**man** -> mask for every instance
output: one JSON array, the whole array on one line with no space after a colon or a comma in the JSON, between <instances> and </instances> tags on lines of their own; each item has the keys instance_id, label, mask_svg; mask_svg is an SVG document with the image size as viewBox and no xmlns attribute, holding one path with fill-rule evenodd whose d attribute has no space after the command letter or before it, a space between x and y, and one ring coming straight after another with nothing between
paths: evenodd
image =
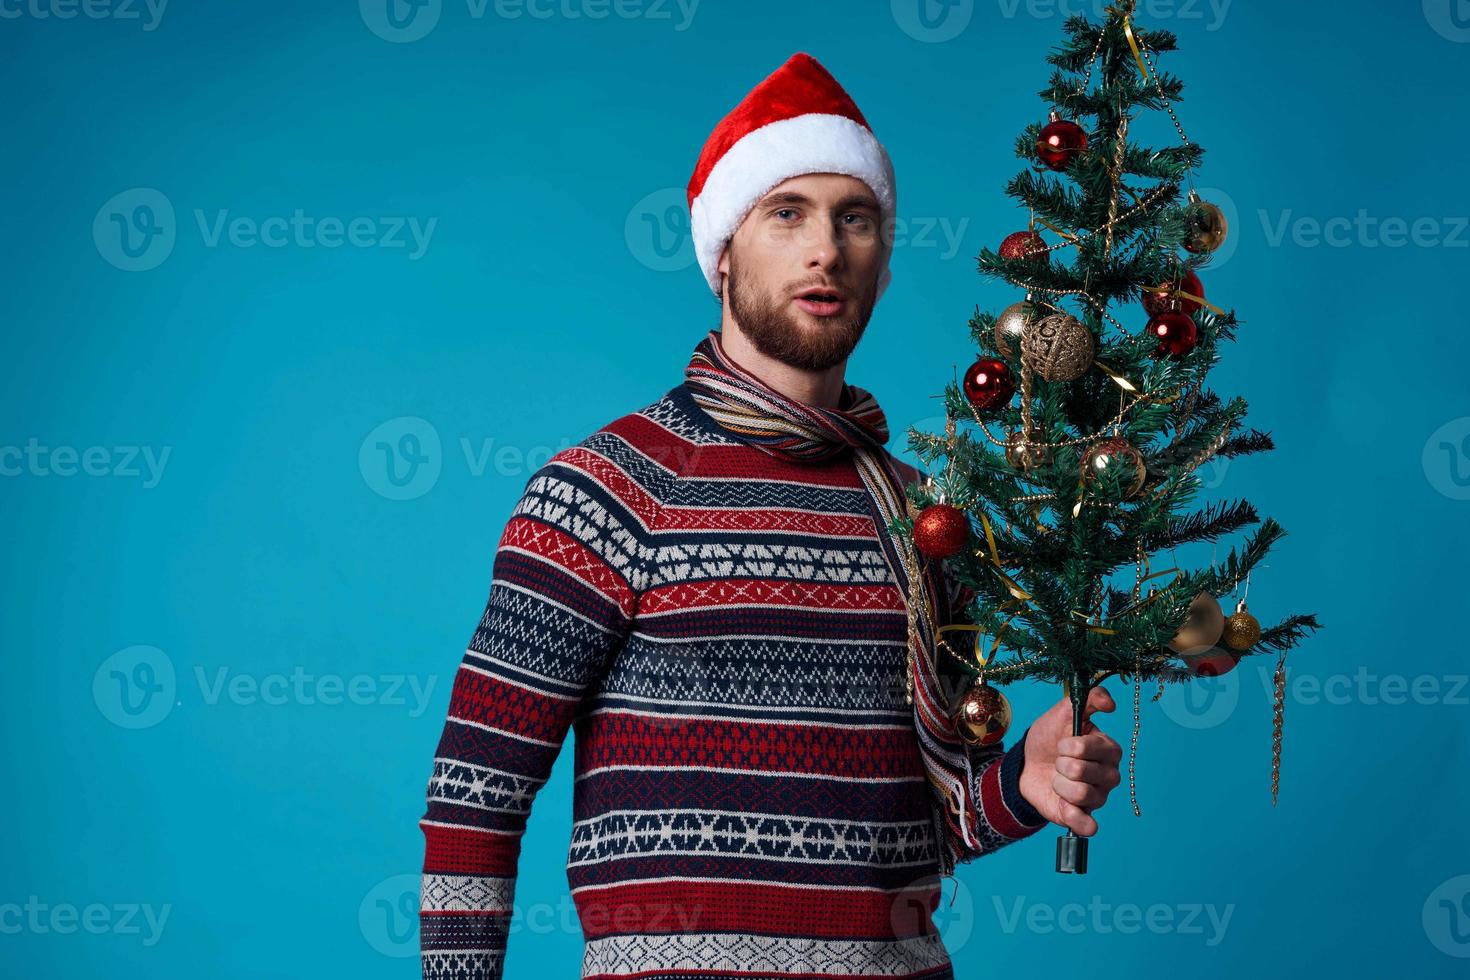
<instances>
[{"instance_id":1,"label":"man","mask_svg":"<svg viewBox=\"0 0 1470 980\"><path fill-rule=\"evenodd\" d=\"M500 978L522 835L534 795L547 778L569 730L575 729L574 826L565 869L586 941L582 978L953 977L949 958L929 915L938 902L939 874L1057 822L1086 837L1098 829L1093 812L1118 782L1119 744L1092 726L1072 737L1070 704L1062 699L1007 748L962 743L910 642L905 568L881 518L893 508L898 486L923 476L886 452L887 422L870 393L844 382L845 365L888 281L895 188L891 163L852 100L813 58L799 53L754 89L713 131L690 182L691 225L701 269L722 306L721 325L698 342L681 385L556 455L530 479L496 549L489 603L459 670L429 784L421 920L424 977ZM1110 695L1095 689L1088 710L1113 711Z\"/></svg>"}]
</instances>

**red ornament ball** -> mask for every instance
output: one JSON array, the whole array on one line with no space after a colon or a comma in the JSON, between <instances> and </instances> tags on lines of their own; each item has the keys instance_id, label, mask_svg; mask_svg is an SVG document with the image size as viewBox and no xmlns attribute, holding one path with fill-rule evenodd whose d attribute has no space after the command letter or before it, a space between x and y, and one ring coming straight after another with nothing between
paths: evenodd
<instances>
[{"instance_id":1,"label":"red ornament ball","mask_svg":"<svg viewBox=\"0 0 1470 980\"><path fill-rule=\"evenodd\" d=\"M1240 653L1219 647L1214 647L1198 655L1187 655L1182 658L1187 666L1195 675L1204 677L1220 676L1230 672L1240 662Z\"/></svg>"},{"instance_id":2,"label":"red ornament ball","mask_svg":"<svg viewBox=\"0 0 1470 980\"><path fill-rule=\"evenodd\" d=\"M1201 304L1196 301L1172 295L1168 290L1154 290L1144 292L1142 302L1147 313L1152 317L1176 308L1186 314L1191 314L1201 308ZM1175 280L1172 285L1175 289L1201 298L1205 297L1202 282L1193 270L1185 270L1182 276Z\"/></svg>"},{"instance_id":3,"label":"red ornament ball","mask_svg":"<svg viewBox=\"0 0 1470 980\"><path fill-rule=\"evenodd\" d=\"M1177 310L1167 310L1152 317L1145 330L1158 341L1154 353L1156 357L1165 357L1182 358L1194 349L1198 343L1198 329L1193 319L1187 314Z\"/></svg>"},{"instance_id":4,"label":"red ornament ball","mask_svg":"<svg viewBox=\"0 0 1470 980\"><path fill-rule=\"evenodd\" d=\"M939 503L924 508L915 520L913 534L915 545L924 555L934 558L948 558L960 552L968 540L970 531L969 520L963 511L949 504Z\"/></svg>"},{"instance_id":5,"label":"red ornament ball","mask_svg":"<svg viewBox=\"0 0 1470 980\"><path fill-rule=\"evenodd\" d=\"M1054 111L1050 121L1041 131L1036 142L1036 153L1039 160L1049 168L1056 171L1065 170L1073 158L1086 149L1088 142L1086 132L1075 122L1060 119Z\"/></svg>"},{"instance_id":6,"label":"red ornament ball","mask_svg":"<svg viewBox=\"0 0 1470 980\"><path fill-rule=\"evenodd\" d=\"M989 410L1002 406L1009 402L1015 391L1014 375L1004 361L993 358L979 358L965 373L962 387L967 398L977 410Z\"/></svg>"},{"instance_id":7,"label":"red ornament ball","mask_svg":"<svg viewBox=\"0 0 1470 980\"><path fill-rule=\"evenodd\" d=\"M1014 232L1005 238L998 249L1000 257L1007 260L1046 260L1046 243L1040 234L1030 230Z\"/></svg>"}]
</instances>

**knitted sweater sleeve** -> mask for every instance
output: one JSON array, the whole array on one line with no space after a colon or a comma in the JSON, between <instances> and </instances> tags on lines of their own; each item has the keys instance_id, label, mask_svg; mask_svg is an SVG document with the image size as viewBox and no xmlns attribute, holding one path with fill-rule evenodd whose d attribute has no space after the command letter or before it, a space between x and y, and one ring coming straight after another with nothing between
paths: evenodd
<instances>
[{"instance_id":1,"label":"knitted sweater sleeve","mask_svg":"<svg viewBox=\"0 0 1470 980\"><path fill-rule=\"evenodd\" d=\"M971 792L980 842L979 850L955 855L956 863L966 863L1006 845L1033 835L1049 823L1021 794L1019 780L1024 767L1026 738L1030 729L1019 736L1008 749L1002 741L986 746L964 745L971 769ZM975 595L974 591L953 577L946 563L941 563L945 569L941 579L945 593L943 614L950 623L970 623L968 608Z\"/></svg>"},{"instance_id":2,"label":"knitted sweater sleeve","mask_svg":"<svg viewBox=\"0 0 1470 980\"><path fill-rule=\"evenodd\" d=\"M419 912L422 977L443 980L498 980L502 975L522 837L535 795L545 783L586 694L597 683L630 628L651 503L646 492L602 453L596 435L556 454L528 480L495 551L488 601L456 674L427 789L427 809L419 825L426 839Z\"/></svg>"}]
</instances>

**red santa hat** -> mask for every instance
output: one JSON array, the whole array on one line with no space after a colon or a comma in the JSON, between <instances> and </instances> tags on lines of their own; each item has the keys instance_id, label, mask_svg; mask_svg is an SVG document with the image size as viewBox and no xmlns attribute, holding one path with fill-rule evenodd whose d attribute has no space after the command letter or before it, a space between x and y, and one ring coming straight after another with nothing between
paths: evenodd
<instances>
[{"instance_id":1,"label":"red santa hat","mask_svg":"<svg viewBox=\"0 0 1470 980\"><path fill-rule=\"evenodd\" d=\"M692 234L699 265L716 296L720 290L719 256L754 204L775 186L792 177L810 173L841 173L863 180L878 199L882 212L883 227L886 231L896 211L896 185L893 165L851 97L815 58L799 52L759 84L715 127L705 144L687 188ZM892 276L886 264L876 285L880 298Z\"/></svg>"}]
</instances>

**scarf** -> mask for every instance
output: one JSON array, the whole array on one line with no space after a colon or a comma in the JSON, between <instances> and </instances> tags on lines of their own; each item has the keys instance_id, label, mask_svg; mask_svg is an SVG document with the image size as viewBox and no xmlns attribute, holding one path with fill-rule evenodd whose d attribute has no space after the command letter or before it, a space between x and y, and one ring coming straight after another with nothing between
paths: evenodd
<instances>
[{"instance_id":1,"label":"scarf","mask_svg":"<svg viewBox=\"0 0 1470 980\"><path fill-rule=\"evenodd\" d=\"M918 742L930 788L941 874L950 876L956 863L980 852L970 758L951 721L936 662L937 621L931 596L942 595L932 563L921 559L905 536L894 532L891 523L910 512L902 481L883 447L890 436L885 415L871 392L845 383L837 410L798 402L778 392L734 362L725 351L719 330L712 330L697 345L685 371L686 386L697 403L724 428L775 457L798 462L821 462L850 450L865 488L886 561L905 598L908 617L907 669Z\"/></svg>"}]
</instances>

